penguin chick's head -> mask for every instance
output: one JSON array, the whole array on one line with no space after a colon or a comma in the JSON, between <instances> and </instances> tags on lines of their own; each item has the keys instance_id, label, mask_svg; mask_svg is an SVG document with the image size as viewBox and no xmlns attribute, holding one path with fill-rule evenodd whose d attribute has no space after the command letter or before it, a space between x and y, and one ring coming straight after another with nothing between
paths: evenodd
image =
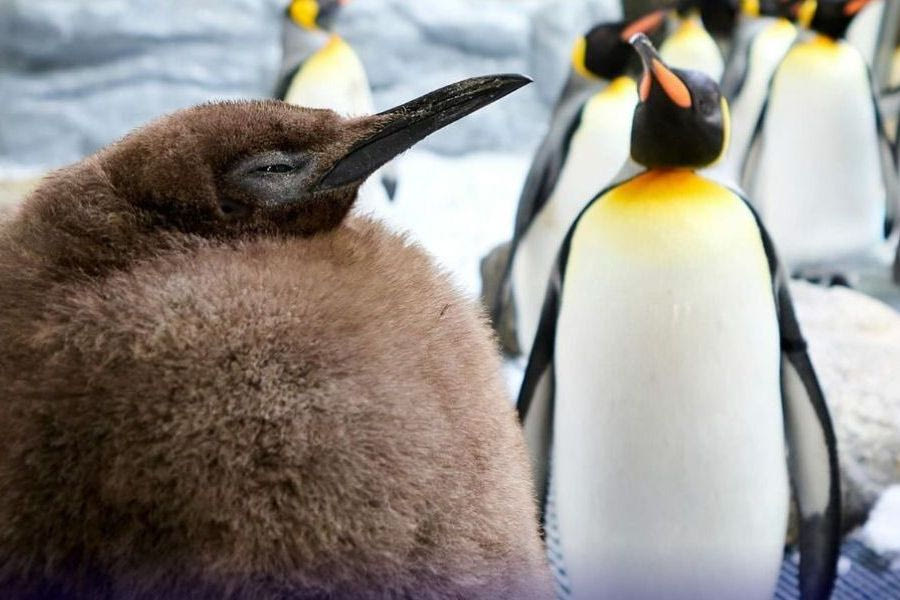
<instances>
[{"instance_id":1,"label":"penguin chick's head","mask_svg":"<svg viewBox=\"0 0 900 600\"><path fill-rule=\"evenodd\" d=\"M813 30L834 39L843 38L850 23L856 15L870 0L819 0L814 3L814 10L809 27Z\"/></svg>"},{"instance_id":2,"label":"penguin chick's head","mask_svg":"<svg viewBox=\"0 0 900 600\"><path fill-rule=\"evenodd\" d=\"M292 0L287 10L289 16L294 23L305 29L313 30L318 29L329 30L332 26L341 6L347 4L350 0Z\"/></svg>"},{"instance_id":3,"label":"penguin chick's head","mask_svg":"<svg viewBox=\"0 0 900 600\"><path fill-rule=\"evenodd\" d=\"M665 64L647 37L638 33L630 40L643 62L644 71L639 86L640 101L635 110L632 127L631 156L637 162L649 168L699 168L715 162L727 146L729 129L727 104L716 83L702 72L672 69Z\"/></svg>"},{"instance_id":4,"label":"penguin chick's head","mask_svg":"<svg viewBox=\"0 0 900 600\"><path fill-rule=\"evenodd\" d=\"M662 30L665 18L665 11L658 10L629 21L598 24L576 40L572 55L572 66L575 71L587 79L603 79L610 80L624 74L627 66L633 56L628 40L637 33L651 35Z\"/></svg>"},{"instance_id":5,"label":"penguin chick's head","mask_svg":"<svg viewBox=\"0 0 900 600\"><path fill-rule=\"evenodd\" d=\"M492 75L461 81L379 114L345 120L330 110L307 109L274 100L207 104L179 111L139 130L83 162L58 172L37 189L23 206L23 216L40 225L48 259L83 272L100 272L108 266L117 267L167 246L171 238L227 240L265 235L310 235L337 227L355 201L359 185L375 170L428 135L530 82L520 75Z\"/></svg>"},{"instance_id":6,"label":"penguin chick's head","mask_svg":"<svg viewBox=\"0 0 900 600\"><path fill-rule=\"evenodd\" d=\"M777 17L787 19L791 21L796 21L798 17L800 7L804 2L801 0L742 0L742 12L746 15L752 17L766 16L767 17Z\"/></svg>"}]
</instances>

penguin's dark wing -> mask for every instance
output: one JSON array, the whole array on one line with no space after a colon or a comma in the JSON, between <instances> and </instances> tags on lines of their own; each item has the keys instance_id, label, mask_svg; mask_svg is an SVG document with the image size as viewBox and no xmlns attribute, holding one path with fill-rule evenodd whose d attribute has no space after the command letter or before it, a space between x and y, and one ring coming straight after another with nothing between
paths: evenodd
<instances>
[{"instance_id":1,"label":"penguin's dark wing","mask_svg":"<svg viewBox=\"0 0 900 600\"><path fill-rule=\"evenodd\" d=\"M898 183L896 147L889 140L883 120L881 107L876 94L873 91L872 100L876 122L882 177L886 193L885 198L885 232L886 236L893 228L897 219L898 201L898 194L900 194L900 183ZM870 72L869 85L874 85Z\"/></svg>"},{"instance_id":2,"label":"penguin's dark wing","mask_svg":"<svg viewBox=\"0 0 900 600\"><path fill-rule=\"evenodd\" d=\"M501 279L497 287L497 295L491 307L491 319L494 324L501 323L504 301L509 293L509 280L513 262L519 243L533 220L543 207L556 185L566 157L571 140L581 121L582 110L589 96L595 91L595 87L578 89L567 96L565 90L558 102L547 134L536 152L521 192L516 214L513 234L507 261L502 271Z\"/></svg>"},{"instance_id":3,"label":"penguin's dark wing","mask_svg":"<svg viewBox=\"0 0 900 600\"><path fill-rule=\"evenodd\" d=\"M516 408L523 427L532 467L540 509L540 520L544 522L545 502L549 485L549 467L553 425L555 392L553 361L557 321L562 284L560 271L558 267L554 270L548 285L538 327L518 397Z\"/></svg>"},{"instance_id":4,"label":"penguin's dark wing","mask_svg":"<svg viewBox=\"0 0 900 600\"><path fill-rule=\"evenodd\" d=\"M570 227L561 246L548 284L539 322L517 401L516 408L524 429L534 474L540 507L541 523L544 519L545 501L549 486L549 466L555 404L554 356L557 322L572 238L583 215L610 190L620 184L612 184L604 189L585 205Z\"/></svg>"},{"instance_id":5,"label":"penguin's dark wing","mask_svg":"<svg viewBox=\"0 0 900 600\"><path fill-rule=\"evenodd\" d=\"M769 263L780 331L782 397L788 452L789 469L800 518L799 548L800 552L800 593L802 599L826 599L830 597L835 581L840 542L840 486L836 439L826 403L814 370L795 314L784 271L779 263L774 245L758 216L753 211Z\"/></svg>"},{"instance_id":6,"label":"penguin's dark wing","mask_svg":"<svg viewBox=\"0 0 900 600\"><path fill-rule=\"evenodd\" d=\"M280 100L284 100L286 97L291 84L294 78L302 66L302 63L295 66L294 68L287 71L281 76L273 93L273 97Z\"/></svg>"},{"instance_id":7,"label":"penguin's dark wing","mask_svg":"<svg viewBox=\"0 0 900 600\"><path fill-rule=\"evenodd\" d=\"M559 178L573 136L579 125L588 90L567 99L562 99L555 112L548 132L537 152L525 181L518 203L513 239L514 243L520 238L547 201Z\"/></svg>"},{"instance_id":8,"label":"penguin's dark wing","mask_svg":"<svg viewBox=\"0 0 900 600\"><path fill-rule=\"evenodd\" d=\"M762 106L755 126L747 147L745 156L739 172L739 182L742 189L749 191L752 197L752 181L757 169L761 149L763 132L772 90L780 69L780 65L773 70L769 83L765 101ZM798 36L782 57L782 62L792 50L800 41ZM747 198L739 194L749 205Z\"/></svg>"},{"instance_id":9,"label":"penguin's dark wing","mask_svg":"<svg viewBox=\"0 0 900 600\"><path fill-rule=\"evenodd\" d=\"M750 54L755 36L760 30L759 24L753 23L754 27L739 27L725 64L726 65L721 78L720 87L721 92L730 103L741 92L745 81L750 62Z\"/></svg>"}]
</instances>

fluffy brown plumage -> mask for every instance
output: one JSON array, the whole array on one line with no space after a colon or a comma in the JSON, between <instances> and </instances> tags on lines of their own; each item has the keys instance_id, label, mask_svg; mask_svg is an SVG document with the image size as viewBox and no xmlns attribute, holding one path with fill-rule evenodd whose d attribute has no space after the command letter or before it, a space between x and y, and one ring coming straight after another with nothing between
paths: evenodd
<instances>
[{"instance_id":1,"label":"fluffy brown plumage","mask_svg":"<svg viewBox=\"0 0 900 600\"><path fill-rule=\"evenodd\" d=\"M333 114L268 102L203 106L163 119L81 163L53 175L31 195L15 218L0 227L0 590L4 596L90 598L538 598L550 594L524 448L499 372L499 361L482 317L418 247L366 219L345 219L359 182L319 192L314 183L359 139L379 129L382 117L345 121ZM248 185L243 164L273 151L302 153L291 202L271 202L288 188L253 171Z\"/></svg>"}]
</instances>

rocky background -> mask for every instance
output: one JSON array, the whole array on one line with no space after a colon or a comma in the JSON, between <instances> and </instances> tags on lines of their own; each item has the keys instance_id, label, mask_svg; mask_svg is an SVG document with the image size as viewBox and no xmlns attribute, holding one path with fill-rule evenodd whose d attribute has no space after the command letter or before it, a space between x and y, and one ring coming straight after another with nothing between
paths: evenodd
<instances>
[{"instance_id":1,"label":"rocky background","mask_svg":"<svg viewBox=\"0 0 900 600\"><path fill-rule=\"evenodd\" d=\"M98 3L86 0L6 0L0 4L0 170L21 172L38 171L76 161L156 116L187 106L216 99L269 97L274 89L281 51L280 40L284 0L106 0ZM531 75L537 83L511 97L508 110L484 111L429 139L425 146L440 152L456 154L474 150L528 151L543 132L547 111L564 79L569 48L575 33L600 20L621 16L618 0L354 0L343 11L335 29L357 49L368 71L378 109L388 108L444 84L473 75L495 72L519 72Z\"/></svg>"}]
</instances>

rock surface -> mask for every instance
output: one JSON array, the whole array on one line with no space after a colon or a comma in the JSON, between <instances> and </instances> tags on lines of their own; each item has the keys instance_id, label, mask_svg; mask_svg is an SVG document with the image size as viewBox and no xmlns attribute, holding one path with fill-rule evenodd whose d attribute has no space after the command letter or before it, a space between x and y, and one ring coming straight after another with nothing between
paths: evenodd
<instances>
[{"instance_id":1,"label":"rock surface","mask_svg":"<svg viewBox=\"0 0 900 600\"><path fill-rule=\"evenodd\" d=\"M10 168L51 168L74 162L149 120L179 108L216 99L266 97L272 94L279 65L282 11L289 0L162 0L157 2L118 0L45 0L41 2L0 2L0 129L0 172ZM597 19L620 15L618 0L515 0L442 0L436 3L413 0L356 0L343 9L335 29L358 50L373 86L376 108L384 109L458 79L493 72L520 72L534 75L537 83L509 97L506 108L482 111L430 138L424 145L440 152L456 154L476 150L530 151L545 129L549 101L557 94L574 33L588 28Z\"/></svg>"},{"instance_id":2,"label":"rock surface","mask_svg":"<svg viewBox=\"0 0 900 600\"><path fill-rule=\"evenodd\" d=\"M843 287L824 288L802 282L793 282L791 288L797 312L813 363L825 393L837 434L844 496L844 520L847 526L862 521L877 498L891 484L900 483L900 367L900 314L886 305L865 295Z\"/></svg>"}]
</instances>

